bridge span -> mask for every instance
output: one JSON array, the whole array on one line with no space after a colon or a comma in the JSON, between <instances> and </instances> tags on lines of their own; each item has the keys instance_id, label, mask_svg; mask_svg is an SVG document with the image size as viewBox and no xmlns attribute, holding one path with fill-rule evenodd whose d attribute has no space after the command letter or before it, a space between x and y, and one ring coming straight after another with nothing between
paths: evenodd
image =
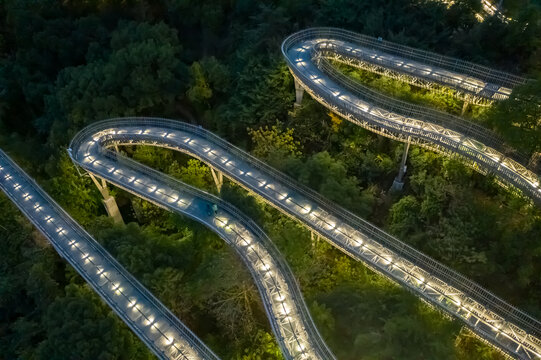
<instances>
[{"instance_id":1,"label":"bridge span","mask_svg":"<svg viewBox=\"0 0 541 360\"><path fill-rule=\"evenodd\" d=\"M197 126L167 119L135 117L101 121L86 127L70 142L69 153L74 163L89 173L170 211L178 212L204 224L234 248L252 275L260 293L273 331L286 359L335 359L313 324L295 279L281 255L261 229L249 218L224 201L129 159L111 149L126 145L151 145L184 152L208 164L215 172L232 180L321 236L338 249L406 288L431 305L459 319L475 333L513 357L521 359L541 359L541 323L460 274L430 258L213 134ZM334 29L310 29L292 35L283 42L282 51L297 82L297 96L305 89L324 105L353 122L399 141L412 136L420 145L436 150L459 155L526 193L536 201L541 199L538 176L512 158L488 131L468 123L416 108L409 108L409 113L401 114L394 109L404 109L405 103L397 103L349 82L331 69L326 57L334 56L361 64L375 62L377 67L388 67L413 79L450 86L475 97L495 101L506 98L513 87L525 80L482 68L452 68L447 58L419 54L409 48L412 60L386 53L375 45L386 46L386 52L395 51L391 45L372 39L369 45L354 34ZM48 238L60 255L67 260L160 359L217 359L216 355L119 264L4 153L0 151L0 187L40 231ZM217 213L208 213L208 205L218 204Z\"/></svg>"}]
</instances>

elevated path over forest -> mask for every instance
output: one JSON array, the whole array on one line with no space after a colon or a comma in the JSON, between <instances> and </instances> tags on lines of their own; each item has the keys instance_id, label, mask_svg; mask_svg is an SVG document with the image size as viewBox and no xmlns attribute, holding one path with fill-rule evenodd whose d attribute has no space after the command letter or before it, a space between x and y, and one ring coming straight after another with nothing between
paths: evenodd
<instances>
[{"instance_id":1,"label":"elevated path over forest","mask_svg":"<svg viewBox=\"0 0 541 360\"><path fill-rule=\"evenodd\" d=\"M210 167L244 187L284 213L292 217L345 253L407 288L422 299L462 321L478 335L514 357L522 359L541 359L541 323L468 279L414 249L209 132L193 125L171 120L151 118L125 118L108 120L89 125L74 138L69 149L71 160L91 174L169 210L184 214L206 225L235 249L250 271L262 296L263 304L284 356L289 359L334 359L314 326L294 278L281 256L259 227L233 207L219 199L133 161L109 149L121 145L152 145L184 152L207 163ZM85 279L157 356L167 359L217 359L208 348L122 267L19 168L4 153L0 151L0 187L21 210L51 242L55 248ZM331 29L326 34L311 30L292 35L284 43L282 49L297 81L321 102L348 119L387 136L402 140L411 136L424 146L442 151L447 150L461 155L498 174L504 180L536 190L538 185L523 183L513 177L526 178L514 169L505 172L512 160L472 139L477 130L471 129L471 139L454 129L390 112L361 99L348 90L347 83L340 83L316 66L325 60L318 48L333 51L336 46L352 53L362 50L333 40ZM418 63L408 62L395 71L404 70L412 77L450 81L447 85L492 100L505 98L518 80L507 83L494 82L494 77L488 75L479 82L471 80L469 75L459 78L432 65L430 69L418 70ZM207 211L212 204L218 204L218 213ZM383 59L380 53L370 59ZM495 159L491 150L502 156ZM395 56L386 60L399 62Z\"/></svg>"},{"instance_id":2,"label":"elevated path over forest","mask_svg":"<svg viewBox=\"0 0 541 360\"><path fill-rule=\"evenodd\" d=\"M116 145L152 145L184 152L199 159L320 235L337 248L407 288L426 301L460 319L476 333L514 357L526 359L539 358L541 352L540 323L454 271L440 264L331 202L213 134L196 126L172 120L148 118L125 118L98 122L84 129L71 142L69 152L73 161L88 172L171 211L182 213L208 226L233 247L246 264L258 286L273 330L286 358L334 359L315 328L294 278L278 252L267 237L251 220L223 201L131 160L110 149ZM4 153L0 153L0 187L51 242L59 253L72 264L98 293L149 347L162 359L215 359L215 355L123 268L21 170ZM212 204L218 204L218 214L209 213L208 208Z\"/></svg>"},{"instance_id":3,"label":"elevated path over forest","mask_svg":"<svg viewBox=\"0 0 541 360\"><path fill-rule=\"evenodd\" d=\"M141 118L107 120L90 125L77 135L69 146L73 161L87 171L138 195L162 205L175 203L174 187L164 188L163 181L166 177L123 157L117 153L107 149L116 145L136 145L141 144L163 147L186 153L204 162L233 181L241 185L284 213L298 220L342 251L406 287L426 301L462 320L476 333L495 344L513 356L526 359L538 357L541 352L541 323L505 302L473 282L412 248L367 222L325 199L316 193L204 129L181 122L163 119ZM295 302L303 298L293 293L290 298Z\"/></svg>"},{"instance_id":4,"label":"elevated path over forest","mask_svg":"<svg viewBox=\"0 0 541 360\"><path fill-rule=\"evenodd\" d=\"M526 166L525 157L505 145L502 140L488 129L457 116L390 98L350 79L334 68L328 60L332 59L375 72L389 74L415 84L428 87L436 84L451 88L475 98L496 101L508 98L514 86L525 84L526 79L471 63L423 51L335 28L314 28L301 31L291 35L282 43L282 52L296 81L297 103L302 99L302 91L306 90L312 97L335 113L360 126L387 137L404 142L410 141L426 148L453 156L459 156L468 162L478 171L495 175L504 184L519 189L536 203L541 204L540 177Z\"/></svg>"},{"instance_id":5,"label":"elevated path over forest","mask_svg":"<svg viewBox=\"0 0 541 360\"><path fill-rule=\"evenodd\" d=\"M22 170L0 149L0 187L22 212L50 242L58 253L70 264L147 346L159 359L219 359L200 340L123 267Z\"/></svg>"}]
</instances>

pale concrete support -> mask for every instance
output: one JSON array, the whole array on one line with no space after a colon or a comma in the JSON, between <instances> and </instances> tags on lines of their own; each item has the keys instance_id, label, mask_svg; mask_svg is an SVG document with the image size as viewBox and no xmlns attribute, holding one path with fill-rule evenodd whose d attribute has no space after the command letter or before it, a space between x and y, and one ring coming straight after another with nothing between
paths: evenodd
<instances>
[{"instance_id":1,"label":"pale concrete support","mask_svg":"<svg viewBox=\"0 0 541 360\"><path fill-rule=\"evenodd\" d=\"M108 190L106 181L103 179L101 179L101 183L92 173L88 173L103 197L103 203L109 216L113 219L115 223L123 223L123 220L116 202L113 196L110 195Z\"/></svg>"},{"instance_id":2,"label":"pale concrete support","mask_svg":"<svg viewBox=\"0 0 541 360\"><path fill-rule=\"evenodd\" d=\"M461 116L463 116L467 110L468 106L469 106L469 102L465 100L463 106L461 113Z\"/></svg>"},{"instance_id":3,"label":"pale concrete support","mask_svg":"<svg viewBox=\"0 0 541 360\"><path fill-rule=\"evenodd\" d=\"M118 152L119 152L118 144L117 146L115 143L114 148L115 146L115 151Z\"/></svg>"},{"instance_id":4,"label":"pale concrete support","mask_svg":"<svg viewBox=\"0 0 541 360\"><path fill-rule=\"evenodd\" d=\"M223 173L213 169L214 168L210 167L211 173L212 175L218 191L220 194L223 184Z\"/></svg>"},{"instance_id":5,"label":"pale concrete support","mask_svg":"<svg viewBox=\"0 0 541 360\"><path fill-rule=\"evenodd\" d=\"M312 231L310 232L311 234L311 242L313 248L319 240L320 239L319 234L316 233Z\"/></svg>"},{"instance_id":6,"label":"pale concrete support","mask_svg":"<svg viewBox=\"0 0 541 360\"><path fill-rule=\"evenodd\" d=\"M404 150L399 170L399 172L397 176L394 180L392 185L390 191L401 191L403 187L404 184L403 179L405 174L407 170L407 164L406 166L407 157L409 150L411 137L409 136Z\"/></svg>"},{"instance_id":7,"label":"pale concrete support","mask_svg":"<svg viewBox=\"0 0 541 360\"><path fill-rule=\"evenodd\" d=\"M295 89L296 95L296 100L294 104L296 106L301 106L302 101L304 92L304 88L301 85L297 80L298 79L294 78Z\"/></svg>"}]
</instances>

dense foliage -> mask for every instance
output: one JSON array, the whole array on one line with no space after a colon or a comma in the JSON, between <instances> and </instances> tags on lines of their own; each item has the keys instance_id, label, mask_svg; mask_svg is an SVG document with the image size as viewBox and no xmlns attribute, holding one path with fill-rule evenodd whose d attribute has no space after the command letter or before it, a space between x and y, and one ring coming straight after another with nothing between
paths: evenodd
<instances>
[{"instance_id":1,"label":"dense foliage","mask_svg":"<svg viewBox=\"0 0 541 360\"><path fill-rule=\"evenodd\" d=\"M70 139L81 127L104 118L131 115L154 115L194 122L214 131L352 211L368 219L439 260L463 272L515 304L540 317L541 212L524 199L458 162L415 147L411 150L405 188L401 194L388 194L404 146L373 134L338 118L306 96L302 107L293 109L293 81L279 51L280 43L288 33L310 26L336 26L538 78L541 70L541 9L527 0L503 1L514 21L506 23L491 17L480 23L474 14L480 9L478 0L458 0L449 5L429 0L276 0L272 1L112 0L3 0L0 5L0 144L26 169L129 270L223 358L248 359L281 359L256 289L237 257L222 241L199 224L169 213L119 190L113 190L127 225L113 226L90 179L78 173L64 151ZM498 359L502 356L442 315L392 283L315 238L299 225L226 181L221 196L238 206L263 226L291 264L318 328L340 359ZM0 351L5 358L38 359L144 359L153 356L2 195L0 199L2 251L0 255ZM539 81L517 89L510 99L484 110L472 108L466 114L495 129L512 145L531 156L541 151ZM208 167L196 160L151 147L122 147L123 153L209 192L216 192ZM427 104L452 113L460 113L463 106L447 93L438 95L381 77L349 71L369 85L403 99Z\"/></svg>"}]
</instances>

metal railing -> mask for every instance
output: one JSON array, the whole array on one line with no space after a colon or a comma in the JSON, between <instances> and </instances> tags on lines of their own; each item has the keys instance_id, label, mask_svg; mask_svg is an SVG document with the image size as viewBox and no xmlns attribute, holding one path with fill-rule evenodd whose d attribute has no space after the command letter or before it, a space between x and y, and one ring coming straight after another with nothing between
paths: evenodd
<instances>
[{"instance_id":1,"label":"metal railing","mask_svg":"<svg viewBox=\"0 0 541 360\"><path fill-rule=\"evenodd\" d=\"M193 125L165 119L149 118L131 118L127 119L113 119L94 124L86 128L74 138L70 147L77 148L77 144L90 136L106 129L119 129L130 126L149 127L157 127L164 130L178 130L190 133L208 141L245 162L249 163L251 167L260 171L278 183L284 184L291 189L344 223L359 231L372 241L391 251L396 256L409 262L429 274L433 278L465 294L490 312L497 314L506 321L517 326L533 336L539 337L541 333L541 323L529 315L511 305L467 278L423 254L373 225L331 202L309 189L213 134L203 129ZM240 179L225 166L216 161L212 166L245 186L250 186L252 191L272 201L267 195ZM350 254L347 246L334 242L337 247ZM306 222L299 214L292 214L288 209L283 209L301 221ZM185 146L184 151L194 152ZM386 270L378 269L384 273Z\"/></svg>"},{"instance_id":2,"label":"metal railing","mask_svg":"<svg viewBox=\"0 0 541 360\"><path fill-rule=\"evenodd\" d=\"M282 52L285 58L289 49L303 41L314 40L335 40L348 42L382 52L382 53L399 57L417 62L454 73L468 76L486 83L511 89L516 86L525 84L529 79L470 62L438 54L383 40L337 28L310 28L295 33L286 38L282 44ZM442 74L432 73L428 76L413 75L432 81L436 81L444 85L454 84L459 85L453 77ZM380 59L380 63L392 68L397 71L405 73L404 69L391 62ZM462 90L470 92L475 95L484 96L466 86Z\"/></svg>"}]
</instances>

